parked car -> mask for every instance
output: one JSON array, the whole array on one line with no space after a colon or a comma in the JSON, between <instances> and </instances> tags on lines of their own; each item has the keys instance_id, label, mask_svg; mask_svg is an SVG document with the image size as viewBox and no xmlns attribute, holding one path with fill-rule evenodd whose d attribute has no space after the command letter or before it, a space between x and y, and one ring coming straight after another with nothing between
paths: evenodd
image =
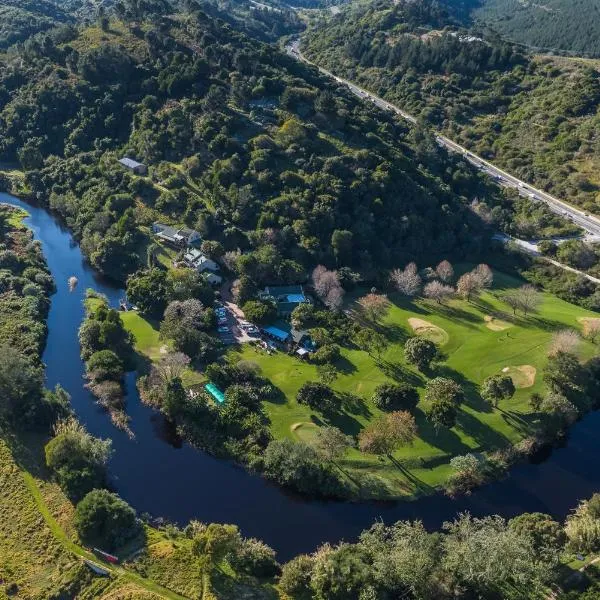
<instances>
[{"instance_id":1,"label":"parked car","mask_svg":"<svg viewBox=\"0 0 600 600\"><path fill-rule=\"evenodd\" d=\"M229 327L225 326L222 326L218 327L218 332L221 333L229 333L230 330Z\"/></svg>"}]
</instances>

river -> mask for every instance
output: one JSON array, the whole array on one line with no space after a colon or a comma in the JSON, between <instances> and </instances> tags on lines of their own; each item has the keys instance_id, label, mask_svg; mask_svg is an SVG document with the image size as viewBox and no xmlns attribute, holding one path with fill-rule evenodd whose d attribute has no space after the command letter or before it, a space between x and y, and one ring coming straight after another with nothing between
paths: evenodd
<instances>
[{"instance_id":1,"label":"river","mask_svg":"<svg viewBox=\"0 0 600 600\"><path fill-rule=\"evenodd\" d=\"M77 332L84 315L83 302L86 288L92 288L106 295L115 307L123 291L99 277L87 263L68 230L43 208L30 205L9 195L0 193L0 202L23 208L31 215L26 222L41 244L58 289L52 299L48 322L49 334L43 358L46 368L47 386L59 383L69 392L76 415L92 434L113 440L114 455L110 463L110 477L118 493L141 513L147 512L184 526L190 519L237 524L244 535L260 538L276 549L282 561L302 552L310 552L323 542L351 541L378 518L388 523L403 519L421 519L428 528L436 528L459 512L468 511L475 515L498 514L509 518L522 512L542 511L561 519L580 501L600 489L600 471L597 467L600 454L600 412L592 413L572 428L569 441L541 464L525 464L514 468L506 479L489 485L464 498L453 500L441 495L426 497L413 502L374 504L304 501L286 494L260 477L226 461L215 459L186 445L174 445L163 417L140 402L133 373L127 377L127 408L135 438L131 439L112 425L107 414L97 406L93 398L83 386L84 367L79 355ZM78 278L78 286L71 293L68 281L72 275Z\"/></svg>"}]
</instances>

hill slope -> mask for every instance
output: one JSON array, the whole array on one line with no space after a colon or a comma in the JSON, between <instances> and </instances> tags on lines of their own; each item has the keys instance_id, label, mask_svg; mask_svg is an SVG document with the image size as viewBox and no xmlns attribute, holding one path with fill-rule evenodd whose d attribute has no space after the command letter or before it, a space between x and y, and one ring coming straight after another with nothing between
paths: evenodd
<instances>
[{"instance_id":1,"label":"hill slope","mask_svg":"<svg viewBox=\"0 0 600 600\"><path fill-rule=\"evenodd\" d=\"M220 241L225 251L246 250L245 267L257 283L303 280L306 269L319 262L332 262L371 274L419 254L463 254L477 249L480 227L467 208L466 196L489 194L466 168L460 178L429 138L408 133L405 125L364 105L297 62L201 12L144 22L143 26L113 22L107 32L91 27L25 54L23 61L8 59L0 73L0 161L20 161L29 173L27 182L35 196L49 201L74 229L91 261L106 273L121 278L139 266L142 240L134 225L144 226L159 218L195 225L205 238ZM115 161L126 152L152 166L150 179L131 177Z\"/></svg>"},{"instance_id":2,"label":"hill slope","mask_svg":"<svg viewBox=\"0 0 600 600\"><path fill-rule=\"evenodd\" d=\"M600 6L596 0L467 0L466 5L471 9L470 14L473 19L484 23L509 39L535 48L564 51L581 55L600 56Z\"/></svg>"},{"instance_id":3,"label":"hill slope","mask_svg":"<svg viewBox=\"0 0 600 600\"><path fill-rule=\"evenodd\" d=\"M596 173L600 162L600 152L595 136L599 123L600 90L597 70L593 63L565 59L529 56L517 48L492 37L481 38L479 32L457 28L449 16L441 12L437 3L394 3L382 0L364 7L350 8L316 28L306 36L306 52L316 62L339 74L358 81L442 130L451 137L526 179L564 198L596 211L600 186Z\"/></svg>"}]
</instances>

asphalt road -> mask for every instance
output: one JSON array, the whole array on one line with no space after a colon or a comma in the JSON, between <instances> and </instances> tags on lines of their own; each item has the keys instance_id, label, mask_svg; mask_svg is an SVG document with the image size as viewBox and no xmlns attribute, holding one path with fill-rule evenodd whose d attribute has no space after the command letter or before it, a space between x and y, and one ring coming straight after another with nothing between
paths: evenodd
<instances>
[{"instance_id":1,"label":"asphalt road","mask_svg":"<svg viewBox=\"0 0 600 600\"><path fill-rule=\"evenodd\" d=\"M581 210L521 180L470 151L459 144L440 134L436 134L436 139L439 145L454 153L460 153L474 166L494 179L500 185L517 189L522 196L529 197L532 201L545 202L552 211L570 220L585 231L590 241L600 241L600 219ZM309 61L299 50L299 40L293 40L285 47L287 54L296 59L316 67L321 73L348 87L350 91L360 98L371 102L376 106L384 110L395 113L414 125L418 121L415 117L361 87L330 72Z\"/></svg>"}]
</instances>

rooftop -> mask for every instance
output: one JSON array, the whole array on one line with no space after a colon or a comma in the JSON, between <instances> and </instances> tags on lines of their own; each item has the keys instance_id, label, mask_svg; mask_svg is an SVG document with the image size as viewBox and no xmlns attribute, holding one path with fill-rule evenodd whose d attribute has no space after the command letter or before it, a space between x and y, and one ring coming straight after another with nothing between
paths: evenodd
<instances>
[{"instance_id":1,"label":"rooftop","mask_svg":"<svg viewBox=\"0 0 600 600\"><path fill-rule=\"evenodd\" d=\"M129 168L133 169L137 167L141 167L145 166L144 164L134 160L130 158L125 157L118 160L119 163Z\"/></svg>"}]
</instances>

